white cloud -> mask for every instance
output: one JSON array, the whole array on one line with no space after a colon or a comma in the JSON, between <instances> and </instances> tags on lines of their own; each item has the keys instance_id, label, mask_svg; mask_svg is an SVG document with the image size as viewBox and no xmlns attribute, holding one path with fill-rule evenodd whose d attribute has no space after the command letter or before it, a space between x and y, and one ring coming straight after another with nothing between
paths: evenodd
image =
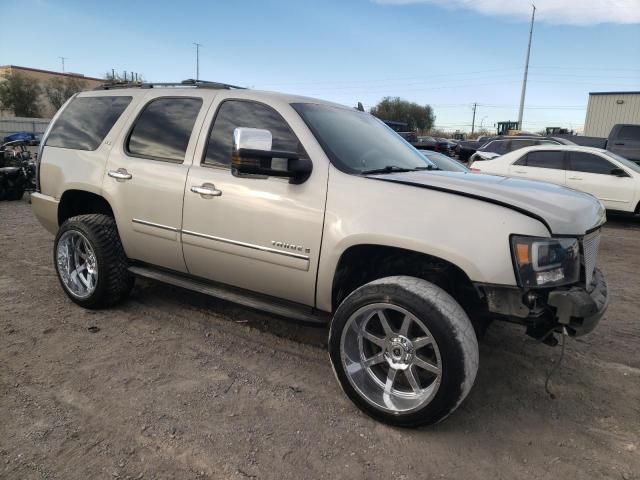
<instances>
[{"instance_id":1,"label":"white cloud","mask_svg":"<svg viewBox=\"0 0 640 480\"><path fill-rule=\"evenodd\" d=\"M640 23L640 0L538 0L533 2L536 6L536 19L551 24L588 25L601 23L634 24ZM376 3L390 5L405 5L422 3L433 4L446 8L472 10L488 16L499 16L523 19L531 18L531 1L523 0L372 0Z\"/></svg>"}]
</instances>

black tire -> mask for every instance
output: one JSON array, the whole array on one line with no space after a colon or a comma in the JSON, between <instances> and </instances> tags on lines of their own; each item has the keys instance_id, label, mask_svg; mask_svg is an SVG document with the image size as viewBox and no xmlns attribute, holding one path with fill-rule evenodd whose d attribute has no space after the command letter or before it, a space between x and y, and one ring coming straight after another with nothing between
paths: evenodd
<instances>
[{"instance_id":1,"label":"black tire","mask_svg":"<svg viewBox=\"0 0 640 480\"><path fill-rule=\"evenodd\" d=\"M22 187L14 187L13 189L9 190L6 194L6 199L12 201L20 200L23 198L25 191L26 190Z\"/></svg>"},{"instance_id":2,"label":"black tire","mask_svg":"<svg viewBox=\"0 0 640 480\"><path fill-rule=\"evenodd\" d=\"M90 214L72 217L64 222L56 236L53 255L56 271L62 288L73 301L84 308L95 309L110 307L126 299L132 290L135 278L128 270L129 264L120 240L115 220L110 216L98 214ZM69 230L74 230L82 234L88 241L95 254L98 271L97 280L94 291L87 298L79 298L68 289L61 277L57 260L58 243L63 234Z\"/></svg>"},{"instance_id":3,"label":"black tire","mask_svg":"<svg viewBox=\"0 0 640 480\"><path fill-rule=\"evenodd\" d=\"M363 412L377 420L392 425L404 427L414 427L436 423L442 420L455 410L468 394L475 380L479 361L477 340L472 324L461 306L445 291L433 284L424 280L407 276L396 276L380 279L362 286L350 294L337 309L332 321L329 336L329 352L334 371L341 386L346 394ZM429 330L438 347L441 359L441 376L439 386L435 394L428 403L409 413L385 411L369 402L354 386L347 375L342 359L341 344L343 333L350 317L365 306L380 303L393 304L409 312L420 320Z\"/></svg>"}]
</instances>

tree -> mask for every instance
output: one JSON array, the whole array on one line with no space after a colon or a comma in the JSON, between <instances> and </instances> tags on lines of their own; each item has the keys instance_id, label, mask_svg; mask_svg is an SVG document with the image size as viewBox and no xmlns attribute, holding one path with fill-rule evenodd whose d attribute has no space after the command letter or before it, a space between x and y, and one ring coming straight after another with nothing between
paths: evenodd
<instances>
[{"instance_id":1,"label":"tree","mask_svg":"<svg viewBox=\"0 0 640 480\"><path fill-rule=\"evenodd\" d=\"M38 117L40 114L40 108L38 102L38 98L41 92L41 89L37 80L20 74L5 74L0 82L0 108L12 111L16 117Z\"/></svg>"},{"instance_id":2,"label":"tree","mask_svg":"<svg viewBox=\"0 0 640 480\"><path fill-rule=\"evenodd\" d=\"M383 120L388 120L399 121L407 123L410 130L420 129L421 130L427 130L431 129L435 121L435 116L432 108L428 105L422 106L414 102L410 102L397 97L384 97L379 103L370 110L371 114Z\"/></svg>"},{"instance_id":3,"label":"tree","mask_svg":"<svg viewBox=\"0 0 640 480\"><path fill-rule=\"evenodd\" d=\"M86 82L73 77L67 77L63 78L55 77L48 81L45 87L45 94L53 108L56 111L74 94L87 88Z\"/></svg>"}]
</instances>

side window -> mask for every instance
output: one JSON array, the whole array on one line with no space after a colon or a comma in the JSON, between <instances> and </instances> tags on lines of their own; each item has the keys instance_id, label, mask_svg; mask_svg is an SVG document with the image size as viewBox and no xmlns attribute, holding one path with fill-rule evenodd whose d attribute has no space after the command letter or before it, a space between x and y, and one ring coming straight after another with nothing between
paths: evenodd
<instances>
[{"instance_id":1,"label":"side window","mask_svg":"<svg viewBox=\"0 0 640 480\"><path fill-rule=\"evenodd\" d=\"M131 101L132 96L97 96L95 97L77 97L67 106L53 126L45 144L48 146L91 151L96 150Z\"/></svg>"},{"instance_id":2,"label":"side window","mask_svg":"<svg viewBox=\"0 0 640 480\"><path fill-rule=\"evenodd\" d=\"M536 142L531 140L512 140L509 149L509 151L514 151L519 149L522 148L535 145Z\"/></svg>"},{"instance_id":3,"label":"side window","mask_svg":"<svg viewBox=\"0 0 640 480\"><path fill-rule=\"evenodd\" d=\"M633 140L640 141L640 126L634 125L621 127L618 137L619 140Z\"/></svg>"},{"instance_id":4,"label":"side window","mask_svg":"<svg viewBox=\"0 0 640 480\"><path fill-rule=\"evenodd\" d=\"M127 140L126 149L129 154L153 159L183 163L186 151L196 118L202 105L202 99L198 98L176 97L162 97L151 101L146 105L136 121Z\"/></svg>"},{"instance_id":5,"label":"side window","mask_svg":"<svg viewBox=\"0 0 640 480\"><path fill-rule=\"evenodd\" d=\"M609 175L612 169L617 167L603 158L592 154L581 152L569 152L570 166L570 170L588 173L603 174Z\"/></svg>"},{"instance_id":6,"label":"side window","mask_svg":"<svg viewBox=\"0 0 640 480\"><path fill-rule=\"evenodd\" d=\"M526 166L532 167L553 169L564 170L564 160L563 162L564 153L557 151L532 151L527 154L526 159Z\"/></svg>"},{"instance_id":7,"label":"side window","mask_svg":"<svg viewBox=\"0 0 640 480\"><path fill-rule=\"evenodd\" d=\"M510 150L510 146L511 142L507 141L500 141L498 142L494 142L496 143L495 147L492 151L501 155L509 152Z\"/></svg>"},{"instance_id":8,"label":"side window","mask_svg":"<svg viewBox=\"0 0 640 480\"><path fill-rule=\"evenodd\" d=\"M272 134L272 149L277 150L304 153L303 149L299 141L289 126L279 113L270 107L250 101L236 100L227 100L222 103L217 112L210 135L205 157L203 163L207 165L229 166L233 147L233 133L236 127L256 128L269 130ZM278 168L277 163L274 158L273 168Z\"/></svg>"}]
</instances>

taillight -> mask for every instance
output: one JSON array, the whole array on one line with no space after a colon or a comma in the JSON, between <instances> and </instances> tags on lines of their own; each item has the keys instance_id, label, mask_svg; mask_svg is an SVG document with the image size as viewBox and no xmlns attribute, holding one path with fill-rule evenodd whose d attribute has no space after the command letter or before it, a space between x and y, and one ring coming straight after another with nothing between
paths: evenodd
<instances>
[{"instance_id":1,"label":"taillight","mask_svg":"<svg viewBox=\"0 0 640 480\"><path fill-rule=\"evenodd\" d=\"M481 170L480 169L471 167L470 170L470 171L475 172L481 172Z\"/></svg>"}]
</instances>

